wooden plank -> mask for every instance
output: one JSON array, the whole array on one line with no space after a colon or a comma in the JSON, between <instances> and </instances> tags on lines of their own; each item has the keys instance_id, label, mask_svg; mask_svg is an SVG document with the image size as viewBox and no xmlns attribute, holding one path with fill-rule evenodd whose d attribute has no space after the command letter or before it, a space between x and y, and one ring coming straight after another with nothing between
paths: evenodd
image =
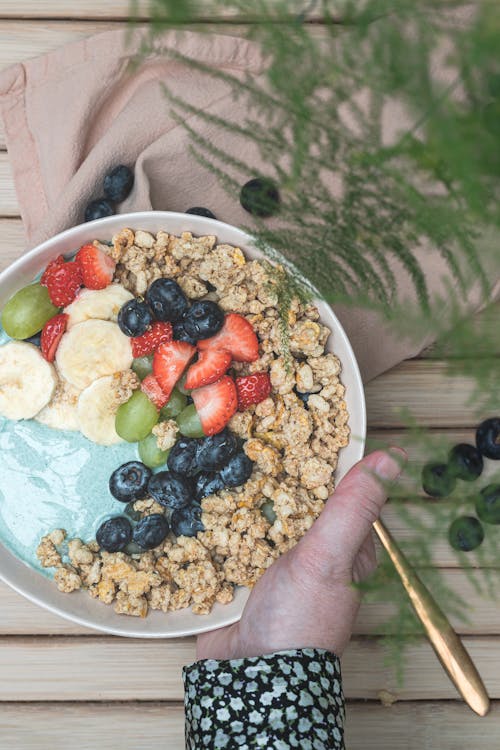
<instances>
[{"instance_id":1,"label":"wooden plank","mask_svg":"<svg viewBox=\"0 0 500 750\"><path fill-rule=\"evenodd\" d=\"M9 265L28 249L25 238L23 225L20 219L0 219L0 272Z\"/></svg>"},{"instance_id":2,"label":"wooden plank","mask_svg":"<svg viewBox=\"0 0 500 750\"><path fill-rule=\"evenodd\" d=\"M53 750L68 750L68 736L79 750L95 750L97 737L100 750L116 750L118 737L120 750L184 750L184 711L182 705L151 702L142 703L111 704L94 703L80 704L61 703L7 704L0 706L0 721L4 745L19 750L39 750L44 747ZM438 750L454 750L471 747L475 750L492 750L497 747L500 734L500 704L493 701L490 713L486 719L477 718L462 702L429 702L396 703L389 708L373 702L364 703L350 702L347 707L346 746L351 750Z\"/></svg>"},{"instance_id":3,"label":"wooden plank","mask_svg":"<svg viewBox=\"0 0 500 750\"><path fill-rule=\"evenodd\" d=\"M0 581L0 635L96 635L94 631L69 622L32 603L12 590L5 584ZM494 601L487 595L479 594L462 570L450 569L442 572L447 585L467 602L471 621L465 624L452 615L451 620L458 632L469 635L496 634L500 635L500 605L498 601ZM354 631L358 635L379 635L385 632L385 626L392 613L392 606L388 603L364 603L361 608Z\"/></svg>"},{"instance_id":4,"label":"wooden plank","mask_svg":"<svg viewBox=\"0 0 500 750\"><path fill-rule=\"evenodd\" d=\"M69 638L55 636L50 638L10 637L0 639L0 662L5 679L0 682L0 701L38 701L183 700L181 672L182 666L194 660L194 641L187 639L157 641L99 637ZM405 683L399 686L393 668L385 664L386 652L376 639L352 640L343 658L344 688L348 698L377 699L381 690L389 691L399 700L430 700L455 699L457 695L436 658L429 644L423 640L408 646L405 652ZM500 637L482 636L463 639L483 678L491 698L500 698L500 675L497 666L500 655Z\"/></svg>"}]
</instances>

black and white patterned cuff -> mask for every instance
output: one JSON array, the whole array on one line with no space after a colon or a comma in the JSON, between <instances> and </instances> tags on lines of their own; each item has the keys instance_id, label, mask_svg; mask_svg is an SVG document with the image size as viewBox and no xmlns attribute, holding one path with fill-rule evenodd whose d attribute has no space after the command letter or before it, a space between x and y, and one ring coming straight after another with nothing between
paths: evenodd
<instances>
[{"instance_id":1,"label":"black and white patterned cuff","mask_svg":"<svg viewBox=\"0 0 500 750\"><path fill-rule=\"evenodd\" d=\"M341 682L340 660L333 654L323 649L305 648L282 651L259 657L228 660L201 660L183 668L183 675L185 690L186 746L187 750L238 748L245 750L252 748L273 748L280 750L295 748L302 750L344 750L344 701Z\"/></svg>"}]
</instances>

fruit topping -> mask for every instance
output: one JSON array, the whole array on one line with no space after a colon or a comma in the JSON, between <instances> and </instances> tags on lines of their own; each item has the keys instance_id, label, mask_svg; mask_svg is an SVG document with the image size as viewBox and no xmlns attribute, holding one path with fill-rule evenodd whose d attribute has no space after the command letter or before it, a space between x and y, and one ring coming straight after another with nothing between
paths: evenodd
<instances>
[{"instance_id":1,"label":"fruit topping","mask_svg":"<svg viewBox=\"0 0 500 750\"><path fill-rule=\"evenodd\" d=\"M193 504L189 506L172 512L171 521L171 528L174 535L181 536L194 537L199 532L203 532L205 528L201 520L201 507L197 504Z\"/></svg>"},{"instance_id":2,"label":"fruit topping","mask_svg":"<svg viewBox=\"0 0 500 750\"><path fill-rule=\"evenodd\" d=\"M226 428L215 435L208 437L200 443L198 454L198 467L204 471L215 471L221 469L237 451L238 447L236 436Z\"/></svg>"},{"instance_id":3,"label":"fruit topping","mask_svg":"<svg viewBox=\"0 0 500 750\"><path fill-rule=\"evenodd\" d=\"M213 435L220 432L224 428L236 411L237 407L237 396L235 384L231 377L226 375L219 380L212 384L193 390L191 395L205 435Z\"/></svg>"},{"instance_id":4,"label":"fruit topping","mask_svg":"<svg viewBox=\"0 0 500 750\"><path fill-rule=\"evenodd\" d=\"M175 510L183 507L189 504L193 501L194 493L191 481L186 477L179 474L174 471L162 471L153 475L149 482L148 491L151 497L162 506Z\"/></svg>"},{"instance_id":5,"label":"fruit topping","mask_svg":"<svg viewBox=\"0 0 500 750\"><path fill-rule=\"evenodd\" d=\"M98 247L94 245L88 244L80 248L75 258L75 262L80 265L82 273L84 286L92 290L98 290L103 289L111 284L114 274L116 266L115 261Z\"/></svg>"},{"instance_id":6,"label":"fruit topping","mask_svg":"<svg viewBox=\"0 0 500 750\"><path fill-rule=\"evenodd\" d=\"M251 476L253 469L253 463L242 450L232 456L226 465L220 470L220 476L226 487L236 487L245 483Z\"/></svg>"},{"instance_id":7,"label":"fruit topping","mask_svg":"<svg viewBox=\"0 0 500 750\"><path fill-rule=\"evenodd\" d=\"M449 453L448 466L450 473L457 478L466 481L472 481L479 477L483 469L483 459L478 449L474 446L462 443L454 446Z\"/></svg>"},{"instance_id":8,"label":"fruit topping","mask_svg":"<svg viewBox=\"0 0 500 750\"><path fill-rule=\"evenodd\" d=\"M54 362L56 351L67 326L68 316L64 313L60 313L49 320L43 327L40 340L40 346L43 357L49 362Z\"/></svg>"},{"instance_id":9,"label":"fruit topping","mask_svg":"<svg viewBox=\"0 0 500 750\"><path fill-rule=\"evenodd\" d=\"M132 353L136 358L151 354L163 343L172 341L172 323L157 321L152 323L151 327L147 330L142 335L132 338Z\"/></svg>"},{"instance_id":10,"label":"fruit topping","mask_svg":"<svg viewBox=\"0 0 500 750\"><path fill-rule=\"evenodd\" d=\"M132 527L129 520L123 516L115 516L102 523L98 529L96 535L96 540L100 547L106 551L111 552L117 552L123 550L131 540L132 536Z\"/></svg>"},{"instance_id":11,"label":"fruit topping","mask_svg":"<svg viewBox=\"0 0 500 750\"><path fill-rule=\"evenodd\" d=\"M151 312L146 302L138 299L132 299L124 304L119 311L117 321L122 332L126 335L133 338L141 337L147 331L153 320Z\"/></svg>"},{"instance_id":12,"label":"fruit topping","mask_svg":"<svg viewBox=\"0 0 500 750\"><path fill-rule=\"evenodd\" d=\"M484 530L479 520L471 516L460 516L453 521L448 530L448 537L450 545L457 550L466 552L471 551L478 547L482 542L484 538Z\"/></svg>"},{"instance_id":13,"label":"fruit topping","mask_svg":"<svg viewBox=\"0 0 500 750\"><path fill-rule=\"evenodd\" d=\"M235 361L242 362L251 362L257 360L259 355L258 348L258 339L250 323L241 315L234 313L229 313L225 318L223 327L216 336L200 341L198 345L200 351L204 351L212 348L219 349L225 349L229 351Z\"/></svg>"},{"instance_id":14,"label":"fruit topping","mask_svg":"<svg viewBox=\"0 0 500 750\"><path fill-rule=\"evenodd\" d=\"M115 207L112 202L104 198L100 198L91 201L86 207L84 215L85 222L92 221L114 215L115 213Z\"/></svg>"},{"instance_id":15,"label":"fruit topping","mask_svg":"<svg viewBox=\"0 0 500 750\"><path fill-rule=\"evenodd\" d=\"M208 300L195 301L182 320L184 328L188 335L197 341L210 338L216 335L221 329L224 323L225 315L223 311L215 302Z\"/></svg>"},{"instance_id":16,"label":"fruit topping","mask_svg":"<svg viewBox=\"0 0 500 750\"><path fill-rule=\"evenodd\" d=\"M268 372L258 372L245 376L237 377L235 381L238 398L238 410L243 411L251 406L259 403L267 398L271 392L271 382Z\"/></svg>"},{"instance_id":17,"label":"fruit topping","mask_svg":"<svg viewBox=\"0 0 500 750\"><path fill-rule=\"evenodd\" d=\"M500 460L500 417L496 417L485 420L481 423L477 429L476 436L476 444L480 452L486 457L495 460Z\"/></svg>"},{"instance_id":18,"label":"fruit topping","mask_svg":"<svg viewBox=\"0 0 500 750\"><path fill-rule=\"evenodd\" d=\"M83 277L81 268L79 263L73 262L70 262L61 264L57 263L47 268L42 278L44 279L43 284L47 288L51 302L58 307L64 307L70 304L75 298L79 290L83 283Z\"/></svg>"},{"instance_id":19,"label":"fruit topping","mask_svg":"<svg viewBox=\"0 0 500 750\"><path fill-rule=\"evenodd\" d=\"M39 347L41 346L41 332L40 332L36 334L35 335L28 338L24 339L25 343L29 343Z\"/></svg>"},{"instance_id":20,"label":"fruit topping","mask_svg":"<svg viewBox=\"0 0 500 750\"><path fill-rule=\"evenodd\" d=\"M51 302L47 288L38 284L32 284L21 289L10 298L3 309L1 318L2 326L7 335L15 339L26 339L40 332L47 321L59 312L58 308Z\"/></svg>"},{"instance_id":21,"label":"fruit topping","mask_svg":"<svg viewBox=\"0 0 500 750\"><path fill-rule=\"evenodd\" d=\"M445 497L451 494L455 487L456 483L456 478L450 473L447 464L432 462L425 465L422 470L422 487L427 494L433 497Z\"/></svg>"},{"instance_id":22,"label":"fruit topping","mask_svg":"<svg viewBox=\"0 0 500 750\"><path fill-rule=\"evenodd\" d=\"M163 451L158 446L157 436L151 433L145 438L139 442L138 447L139 456L145 465L152 468L157 468L165 464L169 456L170 450Z\"/></svg>"},{"instance_id":23,"label":"fruit topping","mask_svg":"<svg viewBox=\"0 0 500 750\"><path fill-rule=\"evenodd\" d=\"M57 379L53 366L44 359L39 349L28 343L17 341L11 341L0 347L0 415L9 419L15 420L32 418L50 402L56 387Z\"/></svg>"},{"instance_id":24,"label":"fruit topping","mask_svg":"<svg viewBox=\"0 0 500 750\"><path fill-rule=\"evenodd\" d=\"M143 549L153 549L162 543L165 539L169 531L169 527L166 517L161 513L155 513L143 518L138 522L133 531L133 541Z\"/></svg>"},{"instance_id":25,"label":"fruit topping","mask_svg":"<svg viewBox=\"0 0 500 750\"><path fill-rule=\"evenodd\" d=\"M132 364L132 369L141 380L142 380L148 375L152 373L153 365L153 355L148 356L140 357L134 360Z\"/></svg>"},{"instance_id":26,"label":"fruit topping","mask_svg":"<svg viewBox=\"0 0 500 750\"><path fill-rule=\"evenodd\" d=\"M103 190L105 198L115 203L122 203L128 196L132 189L134 181L134 174L130 168L124 165L120 165L112 169L104 178Z\"/></svg>"},{"instance_id":27,"label":"fruit topping","mask_svg":"<svg viewBox=\"0 0 500 750\"><path fill-rule=\"evenodd\" d=\"M184 476L194 476L199 470L197 458L200 443L199 439L189 438L183 436L177 440L176 444L172 448L169 455L167 463L169 469Z\"/></svg>"},{"instance_id":28,"label":"fruit topping","mask_svg":"<svg viewBox=\"0 0 500 750\"><path fill-rule=\"evenodd\" d=\"M217 218L212 211L206 208L202 207L193 207L186 210L185 213L195 215L201 216L212 219L216 219Z\"/></svg>"},{"instance_id":29,"label":"fruit topping","mask_svg":"<svg viewBox=\"0 0 500 750\"><path fill-rule=\"evenodd\" d=\"M171 419L177 417L187 405L187 396L179 391L177 388L174 388L166 405L161 409L160 416L161 419Z\"/></svg>"},{"instance_id":30,"label":"fruit topping","mask_svg":"<svg viewBox=\"0 0 500 750\"><path fill-rule=\"evenodd\" d=\"M274 182L270 178L263 177L252 179L243 185L240 192L240 202L243 208L253 215L264 218L275 214L279 211L280 203L280 196L277 188Z\"/></svg>"},{"instance_id":31,"label":"fruit topping","mask_svg":"<svg viewBox=\"0 0 500 750\"><path fill-rule=\"evenodd\" d=\"M153 374L148 374L143 380L141 384L141 389L148 397L159 410L166 405L168 401L168 398L161 388L157 380Z\"/></svg>"},{"instance_id":32,"label":"fruit topping","mask_svg":"<svg viewBox=\"0 0 500 750\"><path fill-rule=\"evenodd\" d=\"M77 404L77 415L78 427L82 434L93 442L102 445L112 445L123 441L117 433L115 427L116 412L118 406L116 397L117 389L117 381L115 375L107 375L94 381L81 392Z\"/></svg>"},{"instance_id":33,"label":"fruit topping","mask_svg":"<svg viewBox=\"0 0 500 750\"><path fill-rule=\"evenodd\" d=\"M65 259L63 255L59 255L48 264L40 279L40 285L46 286L48 278L53 270L65 264Z\"/></svg>"},{"instance_id":34,"label":"fruit topping","mask_svg":"<svg viewBox=\"0 0 500 750\"><path fill-rule=\"evenodd\" d=\"M196 478L196 484L195 491L197 500L200 500L225 488L225 485L219 473L213 472L200 472Z\"/></svg>"},{"instance_id":35,"label":"fruit topping","mask_svg":"<svg viewBox=\"0 0 500 750\"><path fill-rule=\"evenodd\" d=\"M483 522L491 524L500 524L500 484L490 484L481 490L475 504L477 514Z\"/></svg>"},{"instance_id":36,"label":"fruit topping","mask_svg":"<svg viewBox=\"0 0 500 750\"><path fill-rule=\"evenodd\" d=\"M210 349L204 352L200 352L198 359L195 363L191 365L187 373L184 385L186 389L190 390L210 384L221 378L226 372L230 366L231 362L231 355L227 350Z\"/></svg>"},{"instance_id":37,"label":"fruit topping","mask_svg":"<svg viewBox=\"0 0 500 750\"><path fill-rule=\"evenodd\" d=\"M196 351L193 346L185 342L172 341L161 344L154 354L153 365L153 372L168 399L173 389Z\"/></svg>"},{"instance_id":38,"label":"fruit topping","mask_svg":"<svg viewBox=\"0 0 500 750\"><path fill-rule=\"evenodd\" d=\"M136 390L128 401L119 406L116 414L115 425L117 434L125 440L129 442L137 442L142 440L147 437L158 420L159 416L158 411L149 398L140 390Z\"/></svg>"},{"instance_id":39,"label":"fruit topping","mask_svg":"<svg viewBox=\"0 0 500 750\"><path fill-rule=\"evenodd\" d=\"M65 308L64 312L68 314L69 318L68 323L68 329L77 324L92 319L109 320L116 323L118 314L122 306L127 302L133 299L133 295L120 284L116 283L112 283L104 289L95 290L82 288L73 302Z\"/></svg>"},{"instance_id":40,"label":"fruit topping","mask_svg":"<svg viewBox=\"0 0 500 750\"><path fill-rule=\"evenodd\" d=\"M262 514L271 525L276 521L277 517L274 507L274 502L270 500L263 503L260 507Z\"/></svg>"},{"instance_id":41,"label":"fruit topping","mask_svg":"<svg viewBox=\"0 0 500 750\"><path fill-rule=\"evenodd\" d=\"M192 345L196 345L196 339L191 336L189 336L184 326L184 318L173 323L173 340L184 341Z\"/></svg>"},{"instance_id":42,"label":"fruit topping","mask_svg":"<svg viewBox=\"0 0 500 750\"><path fill-rule=\"evenodd\" d=\"M130 501L144 498L147 493L148 483L151 477L152 472L145 464L138 461L130 461L117 468L112 474L109 481L109 489L114 498L120 501L126 503Z\"/></svg>"},{"instance_id":43,"label":"fruit topping","mask_svg":"<svg viewBox=\"0 0 500 750\"><path fill-rule=\"evenodd\" d=\"M157 320L174 322L180 319L188 311L189 305L188 299L177 282L172 279L166 278L161 278L154 281L150 286L146 294L147 301Z\"/></svg>"},{"instance_id":44,"label":"fruit topping","mask_svg":"<svg viewBox=\"0 0 500 750\"><path fill-rule=\"evenodd\" d=\"M194 404L189 404L184 408L176 418L180 433L185 437L200 438L205 436L202 425Z\"/></svg>"}]
</instances>

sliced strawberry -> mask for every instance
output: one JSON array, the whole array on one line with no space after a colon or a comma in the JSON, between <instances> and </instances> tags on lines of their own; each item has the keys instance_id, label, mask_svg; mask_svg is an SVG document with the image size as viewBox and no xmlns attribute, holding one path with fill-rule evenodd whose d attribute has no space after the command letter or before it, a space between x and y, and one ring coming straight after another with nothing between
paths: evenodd
<instances>
[{"instance_id":1,"label":"sliced strawberry","mask_svg":"<svg viewBox=\"0 0 500 750\"><path fill-rule=\"evenodd\" d=\"M189 368L185 382L185 388L189 390L197 388L213 383L224 375L230 366L232 359L230 352L225 350L209 349L208 350L200 352L198 360L193 364Z\"/></svg>"},{"instance_id":2,"label":"sliced strawberry","mask_svg":"<svg viewBox=\"0 0 500 750\"><path fill-rule=\"evenodd\" d=\"M258 348L259 345L257 337L251 325L245 318L238 314L234 313L229 313L225 318L224 324L220 331L213 337L198 342L198 347L200 351L204 351L208 349L225 349L229 351L235 361L242 362L251 362L257 360L259 355Z\"/></svg>"},{"instance_id":3,"label":"sliced strawberry","mask_svg":"<svg viewBox=\"0 0 500 750\"><path fill-rule=\"evenodd\" d=\"M51 302L58 307L64 307L70 304L75 298L83 282L81 270L79 264L72 262L58 264L54 262L54 265L48 266L42 278L45 278L44 284L47 288Z\"/></svg>"},{"instance_id":4,"label":"sliced strawberry","mask_svg":"<svg viewBox=\"0 0 500 750\"><path fill-rule=\"evenodd\" d=\"M68 315L64 313L60 313L48 320L42 330L40 342L41 353L48 362L54 362L56 351L60 341L67 327Z\"/></svg>"},{"instance_id":5,"label":"sliced strawberry","mask_svg":"<svg viewBox=\"0 0 500 750\"><path fill-rule=\"evenodd\" d=\"M161 344L154 354L153 363L153 373L165 395L168 400L175 385L182 375L186 367L196 352L195 347L186 342L180 341L172 341Z\"/></svg>"},{"instance_id":6,"label":"sliced strawberry","mask_svg":"<svg viewBox=\"0 0 500 750\"><path fill-rule=\"evenodd\" d=\"M82 269L83 281L85 287L95 290L104 289L111 283L115 272L116 264L114 260L100 249L94 245L89 244L81 247L77 254L75 259Z\"/></svg>"},{"instance_id":7,"label":"sliced strawberry","mask_svg":"<svg viewBox=\"0 0 500 750\"><path fill-rule=\"evenodd\" d=\"M59 255L53 260L48 264L44 272L41 277L40 282L42 286L47 286L47 282L48 276L53 269L59 266L64 265L65 260L63 255Z\"/></svg>"},{"instance_id":8,"label":"sliced strawberry","mask_svg":"<svg viewBox=\"0 0 500 750\"><path fill-rule=\"evenodd\" d=\"M237 407L237 394L235 384L233 380L230 376L225 375L220 380L192 391L191 395L193 399L196 410L200 419L204 434L208 436L218 433L224 428L236 411Z\"/></svg>"},{"instance_id":9,"label":"sliced strawberry","mask_svg":"<svg viewBox=\"0 0 500 750\"><path fill-rule=\"evenodd\" d=\"M132 352L134 358L145 356L152 353L163 343L172 341L173 336L172 331L172 324L169 322L164 322L156 321L151 326L143 335L131 338Z\"/></svg>"},{"instance_id":10,"label":"sliced strawberry","mask_svg":"<svg viewBox=\"0 0 500 750\"><path fill-rule=\"evenodd\" d=\"M238 398L238 409L242 411L246 410L249 406L260 403L270 395L271 391L271 383L269 374L266 372L258 372L245 376L237 377L235 381Z\"/></svg>"},{"instance_id":11,"label":"sliced strawberry","mask_svg":"<svg viewBox=\"0 0 500 750\"><path fill-rule=\"evenodd\" d=\"M168 397L161 388L157 380L153 374L150 374L145 377L141 383L141 389L159 410L168 402Z\"/></svg>"}]
</instances>

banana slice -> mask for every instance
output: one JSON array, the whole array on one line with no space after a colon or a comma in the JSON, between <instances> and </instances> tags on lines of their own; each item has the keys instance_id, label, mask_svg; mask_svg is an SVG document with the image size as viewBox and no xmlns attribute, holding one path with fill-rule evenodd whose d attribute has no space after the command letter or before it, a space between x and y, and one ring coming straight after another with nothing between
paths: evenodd
<instances>
[{"instance_id":1,"label":"banana slice","mask_svg":"<svg viewBox=\"0 0 500 750\"><path fill-rule=\"evenodd\" d=\"M36 421L46 425L53 429L72 431L80 430L77 408L80 391L68 382L61 379L58 384L51 400L35 417Z\"/></svg>"},{"instance_id":2,"label":"banana slice","mask_svg":"<svg viewBox=\"0 0 500 750\"><path fill-rule=\"evenodd\" d=\"M109 321L97 320L89 320L74 326L63 335L56 353L56 365L62 377L81 391L100 377L129 369L133 361L130 339L122 333L117 324Z\"/></svg>"},{"instance_id":3,"label":"banana slice","mask_svg":"<svg viewBox=\"0 0 500 750\"><path fill-rule=\"evenodd\" d=\"M53 366L44 359L39 349L34 345L18 341L11 341L0 348L0 415L12 420L29 419L33 417L50 402L57 384L57 376Z\"/></svg>"},{"instance_id":4,"label":"banana slice","mask_svg":"<svg viewBox=\"0 0 500 750\"><path fill-rule=\"evenodd\" d=\"M134 296L120 284L114 282L104 289L98 290L83 289L72 303L63 310L68 316L67 329L73 328L73 326L91 319L110 320L116 323L118 313L121 307Z\"/></svg>"},{"instance_id":5,"label":"banana slice","mask_svg":"<svg viewBox=\"0 0 500 750\"><path fill-rule=\"evenodd\" d=\"M115 415L121 401L117 398L117 390L120 380L120 375L110 375L97 379L83 391L79 397L77 409L81 433L90 440L101 445L111 445L116 443L123 442L116 432L115 427Z\"/></svg>"}]
</instances>

